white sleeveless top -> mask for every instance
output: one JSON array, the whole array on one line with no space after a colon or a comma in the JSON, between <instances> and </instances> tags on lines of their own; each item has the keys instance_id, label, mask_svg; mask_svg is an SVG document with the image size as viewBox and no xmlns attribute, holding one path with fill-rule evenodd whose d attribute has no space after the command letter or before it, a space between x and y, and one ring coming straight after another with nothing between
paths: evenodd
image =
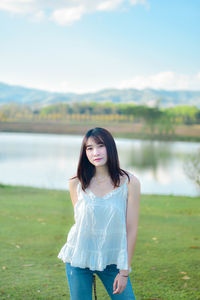
<instances>
[{"instance_id":1,"label":"white sleeveless top","mask_svg":"<svg viewBox=\"0 0 200 300\"><path fill-rule=\"evenodd\" d=\"M77 191L78 199L74 207L74 215L75 223L70 230L68 234L67 241L61 249L57 257L65 263L68 262L74 267L87 268L101 271L105 269L108 264L116 264L118 269L128 270L127 236L126 227L126 217L127 201L128 185L127 187L128 177L120 187L116 188L102 197L95 196L93 192L88 189L83 192L80 181L77 186Z\"/></svg>"}]
</instances>

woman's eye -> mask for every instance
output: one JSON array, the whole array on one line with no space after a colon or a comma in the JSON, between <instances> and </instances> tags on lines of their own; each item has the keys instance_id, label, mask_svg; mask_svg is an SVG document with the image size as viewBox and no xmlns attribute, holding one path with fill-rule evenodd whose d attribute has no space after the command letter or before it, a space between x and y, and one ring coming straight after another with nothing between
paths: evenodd
<instances>
[{"instance_id":1,"label":"woman's eye","mask_svg":"<svg viewBox=\"0 0 200 300\"><path fill-rule=\"evenodd\" d=\"M98 146L103 147L104 147L104 144L101 144Z\"/></svg>"},{"instance_id":2,"label":"woman's eye","mask_svg":"<svg viewBox=\"0 0 200 300\"><path fill-rule=\"evenodd\" d=\"M92 148L88 148L85 150L92 150Z\"/></svg>"}]
</instances>

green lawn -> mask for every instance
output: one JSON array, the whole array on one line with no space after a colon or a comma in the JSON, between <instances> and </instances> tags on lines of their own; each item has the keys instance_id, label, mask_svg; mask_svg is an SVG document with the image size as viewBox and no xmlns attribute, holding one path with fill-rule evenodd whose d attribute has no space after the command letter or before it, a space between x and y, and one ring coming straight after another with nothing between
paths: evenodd
<instances>
[{"instance_id":1,"label":"green lawn","mask_svg":"<svg viewBox=\"0 0 200 300\"><path fill-rule=\"evenodd\" d=\"M63 261L57 259L57 254L66 240L67 233L74 222L72 205L68 193L64 191L48 190L25 187L16 187L0 185L0 203L1 207L0 214L0 252L0 299L23 299L28 300L35 299L70 299ZM200 198L167 196L143 195L141 199L141 209L137 242L134 256L132 262L132 272L130 276L133 286L136 300L150 299L175 300L196 300L200 298ZM99 279L97 279L97 292L98 300L109 299Z\"/></svg>"}]
</instances>

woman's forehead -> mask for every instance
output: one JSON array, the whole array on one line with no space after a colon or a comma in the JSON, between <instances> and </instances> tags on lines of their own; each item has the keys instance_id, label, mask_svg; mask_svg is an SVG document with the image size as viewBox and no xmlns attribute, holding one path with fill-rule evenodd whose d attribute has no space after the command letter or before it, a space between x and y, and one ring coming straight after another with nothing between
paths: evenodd
<instances>
[{"instance_id":1,"label":"woman's forehead","mask_svg":"<svg viewBox=\"0 0 200 300\"><path fill-rule=\"evenodd\" d=\"M89 137L86 143L86 146L90 145L94 145L99 144L104 142L99 138L101 137Z\"/></svg>"}]
</instances>

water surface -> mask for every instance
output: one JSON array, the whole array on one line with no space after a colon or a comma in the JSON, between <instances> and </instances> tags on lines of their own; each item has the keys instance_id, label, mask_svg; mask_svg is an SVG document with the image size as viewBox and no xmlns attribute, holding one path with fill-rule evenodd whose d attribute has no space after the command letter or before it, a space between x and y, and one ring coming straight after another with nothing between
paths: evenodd
<instances>
[{"instance_id":1,"label":"water surface","mask_svg":"<svg viewBox=\"0 0 200 300\"><path fill-rule=\"evenodd\" d=\"M0 133L0 182L6 184L20 185L67 190L68 188L68 178L75 174L82 140L82 136L47 134L15 133ZM185 161L189 155L198 151L200 147L200 143L147 141L123 139L120 138L116 140L121 166L121 167L134 173L141 180L141 188L143 193L186 195L194 196L199 194L199 190L191 180L185 175L184 168Z\"/></svg>"}]
</instances>

